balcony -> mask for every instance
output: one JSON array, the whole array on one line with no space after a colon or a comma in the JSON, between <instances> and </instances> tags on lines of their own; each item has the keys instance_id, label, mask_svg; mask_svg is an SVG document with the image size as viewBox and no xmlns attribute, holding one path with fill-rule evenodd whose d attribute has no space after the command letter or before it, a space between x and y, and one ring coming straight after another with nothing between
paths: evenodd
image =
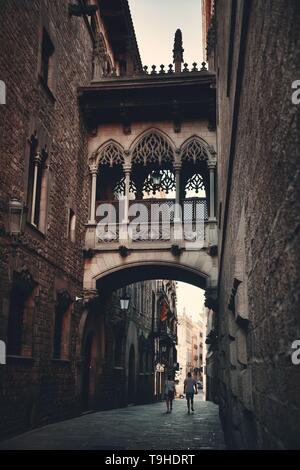
<instances>
[{"instance_id":1,"label":"balcony","mask_svg":"<svg viewBox=\"0 0 300 470\"><path fill-rule=\"evenodd\" d=\"M124 200L116 201L96 201L99 216L93 224L87 224L86 240L85 245L86 249L101 250L110 250L123 244L130 248L148 249L171 248L186 242L191 244L196 243L201 248L212 242L211 225L208 220L206 198L186 198L181 205L181 214L176 218L175 199L158 199L130 200L127 221L125 211Z\"/></svg>"}]
</instances>

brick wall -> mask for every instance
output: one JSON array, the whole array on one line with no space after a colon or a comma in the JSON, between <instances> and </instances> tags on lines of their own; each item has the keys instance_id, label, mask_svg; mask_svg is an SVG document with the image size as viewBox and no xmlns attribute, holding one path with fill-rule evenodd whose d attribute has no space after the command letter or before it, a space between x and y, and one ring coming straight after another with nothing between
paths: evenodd
<instances>
[{"instance_id":1,"label":"brick wall","mask_svg":"<svg viewBox=\"0 0 300 470\"><path fill-rule=\"evenodd\" d=\"M6 435L37 425L77 413L78 404L75 396L75 346L80 307L74 303L72 307L70 342L70 361L53 361L54 308L57 288L66 288L72 297L81 293L83 272L82 247L85 223L88 217L87 192L87 157L85 132L77 104L77 86L90 84L92 69L92 39L83 18L68 17L68 0L31 1L5 0L1 4L0 33L0 78L6 82L7 94L6 106L1 105L0 124L1 133L0 138L1 167L0 178L0 217L1 239L0 274L0 338L6 339L10 296L13 272L26 267L38 285L38 293L35 299L32 359L9 358L6 366L0 368L0 434ZM25 223L23 234L13 246L7 233L8 225L8 202L11 197L19 197L26 205L28 170L28 138L36 129L47 138L49 155L48 217L44 235ZM46 27L55 45L55 89L52 96L39 79L42 27ZM68 208L73 208L77 218L75 244L67 238Z\"/></svg>"},{"instance_id":2,"label":"brick wall","mask_svg":"<svg viewBox=\"0 0 300 470\"><path fill-rule=\"evenodd\" d=\"M215 69L218 73L218 171L219 201L223 207L220 234L219 325L219 376L221 412L229 446L243 448L299 448L300 407L299 402L300 368L291 363L291 343L300 336L299 309L299 216L300 212L299 175L299 108L291 103L291 83L299 77L299 62L295 53L299 48L299 3L295 1L238 1L233 46L230 50L231 9L232 1L218 0L216 4L217 36ZM244 277L235 294L235 311L228 308L235 277Z\"/></svg>"}]
</instances>

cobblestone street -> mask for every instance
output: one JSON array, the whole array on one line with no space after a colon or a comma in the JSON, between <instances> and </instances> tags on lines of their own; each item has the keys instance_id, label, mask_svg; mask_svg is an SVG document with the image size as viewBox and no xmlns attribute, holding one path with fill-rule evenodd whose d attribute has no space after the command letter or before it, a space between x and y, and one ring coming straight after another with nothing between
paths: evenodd
<instances>
[{"instance_id":1,"label":"cobblestone street","mask_svg":"<svg viewBox=\"0 0 300 470\"><path fill-rule=\"evenodd\" d=\"M209 449L224 449L224 442L218 414L218 407L210 402L202 401L199 395L195 403L195 413L187 415L186 402L183 398L175 400L172 414L166 414L165 402L140 406L135 406L88 414L74 419L46 426L10 439L0 444L0 449L60 449L73 450L77 449L84 450L139 450L153 450L166 449L170 450Z\"/></svg>"}]
</instances>

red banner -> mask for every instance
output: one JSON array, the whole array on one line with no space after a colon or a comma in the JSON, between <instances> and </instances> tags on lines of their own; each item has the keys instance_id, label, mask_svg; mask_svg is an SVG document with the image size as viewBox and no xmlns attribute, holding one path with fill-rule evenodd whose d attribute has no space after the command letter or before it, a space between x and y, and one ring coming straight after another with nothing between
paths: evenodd
<instances>
[{"instance_id":1,"label":"red banner","mask_svg":"<svg viewBox=\"0 0 300 470\"><path fill-rule=\"evenodd\" d=\"M160 320L162 321L166 321L168 316L168 306L166 302L163 302L161 311L161 315Z\"/></svg>"}]
</instances>

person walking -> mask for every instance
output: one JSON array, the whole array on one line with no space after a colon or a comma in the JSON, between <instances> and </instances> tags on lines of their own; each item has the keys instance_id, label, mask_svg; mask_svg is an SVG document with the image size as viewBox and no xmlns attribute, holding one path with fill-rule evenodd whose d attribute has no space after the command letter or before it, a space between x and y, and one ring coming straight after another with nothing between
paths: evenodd
<instances>
[{"instance_id":1,"label":"person walking","mask_svg":"<svg viewBox=\"0 0 300 470\"><path fill-rule=\"evenodd\" d=\"M165 383L164 390L164 396L166 401L167 409L167 413L171 413L172 411L173 399L174 401L175 395L175 382L171 374L170 375L169 373L168 378Z\"/></svg>"},{"instance_id":2,"label":"person walking","mask_svg":"<svg viewBox=\"0 0 300 470\"><path fill-rule=\"evenodd\" d=\"M192 378L190 371L187 375L187 377L184 382L184 392L186 395L187 404L188 410L188 414L190 414L191 409L193 413L194 411L194 394L198 393L196 381Z\"/></svg>"}]
</instances>

